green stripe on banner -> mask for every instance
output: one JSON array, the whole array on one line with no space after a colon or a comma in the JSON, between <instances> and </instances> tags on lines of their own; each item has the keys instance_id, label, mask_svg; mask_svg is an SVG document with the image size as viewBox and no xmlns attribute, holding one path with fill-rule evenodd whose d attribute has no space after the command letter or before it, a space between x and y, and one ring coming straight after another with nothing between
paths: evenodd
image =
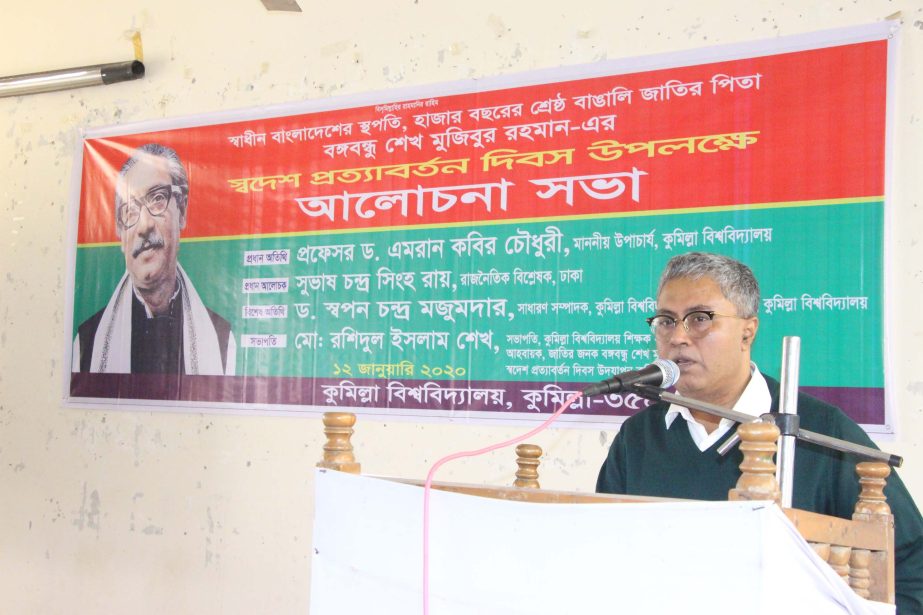
<instances>
[{"instance_id":1,"label":"green stripe on banner","mask_svg":"<svg viewBox=\"0 0 923 615\"><path fill-rule=\"evenodd\" d=\"M819 387L882 387L883 202L847 200L831 203L803 203L661 212L649 215L549 219L493 224L308 234L183 242L178 257L206 305L230 321L238 342L238 376L381 377L386 365L412 365L413 377L437 380L546 381L593 382L616 371L638 368L656 358L645 318L653 313L657 276L670 256L694 249L728 254L750 264L761 284L762 306L754 359L766 372L778 375L783 335L802 337L801 383ZM104 307L125 266L118 245L84 247L77 252L74 327ZM289 250L289 264L246 264L248 255ZM285 347L246 347L244 336L271 336L286 340ZM252 292L255 281L286 280L288 292Z\"/></svg>"}]
</instances>

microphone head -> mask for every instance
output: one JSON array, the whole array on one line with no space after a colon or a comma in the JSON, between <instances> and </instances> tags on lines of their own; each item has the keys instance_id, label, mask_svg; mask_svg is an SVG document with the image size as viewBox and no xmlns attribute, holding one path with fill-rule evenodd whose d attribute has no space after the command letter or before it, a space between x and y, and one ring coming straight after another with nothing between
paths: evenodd
<instances>
[{"instance_id":1,"label":"microphone head","mask_svg":"<svg viewBox=\"0 0 923 615\"><path fill-rule=\"evenodd\" d=\"M669 388L674 386L678 381L680 377L680 370L677 364L670 360L661 358L654 361L653 365L655 365L660 369L663 374L663 383L657 386L660 388Z\"/></svg>"}]
</instances>

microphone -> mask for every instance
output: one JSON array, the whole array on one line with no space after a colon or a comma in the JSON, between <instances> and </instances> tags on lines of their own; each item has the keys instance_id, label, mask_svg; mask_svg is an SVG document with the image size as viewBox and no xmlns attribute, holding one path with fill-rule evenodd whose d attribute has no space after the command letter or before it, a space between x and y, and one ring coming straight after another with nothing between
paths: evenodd
<instances>
[{"instance_id":1,"label":"microphone","mask_svg":"<svg viewBox=\"0 0 923 615\"><path fill-rule=\"evenodd\" d=\"M650 385L662 388L672 387L679 380L680 372L678 365L674 362L666 359L659 359L652 363L638 370L625 372L603 381L589 386L583 390L583 396L587 397L602 394L609 394L618 393L628 388L639 384Z\"/></svg>"}]
</instances>

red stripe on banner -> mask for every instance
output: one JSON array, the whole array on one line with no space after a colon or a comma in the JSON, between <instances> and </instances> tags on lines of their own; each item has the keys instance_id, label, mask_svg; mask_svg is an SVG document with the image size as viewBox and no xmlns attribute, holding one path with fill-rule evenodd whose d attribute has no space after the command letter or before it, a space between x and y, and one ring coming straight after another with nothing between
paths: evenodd
<instances>
[{"instance_id":1,"label":"red stripe on banner","mask_svg":"<svg viewBox=\"0 0 923 615\"><path fill-rule=\"evenodd\" d=\"M135 147L151 141L176 149L190 176L189 215L183 238L237 236L647 211L758 203L772 203L880 196L884 191L886 40L783 54L643 72L207 126L85 140L78 244L116 242L113 213L116 174Z\"/></svg>"}]
</instances>

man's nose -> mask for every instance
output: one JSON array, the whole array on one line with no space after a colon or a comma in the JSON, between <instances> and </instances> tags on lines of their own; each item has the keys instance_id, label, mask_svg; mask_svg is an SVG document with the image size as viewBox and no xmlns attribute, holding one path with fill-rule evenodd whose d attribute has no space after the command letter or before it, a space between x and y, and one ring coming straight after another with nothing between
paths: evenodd
<instances>
[{"instance_id":1,"label":"man's nose","mask_svg":"<svg viewBox=\"0 0 923 615\"><path fill-rule=\"evenodd\" d=\"M139 217L137 223L137 233L143 236L148 234L155 228L154 221L155 217L150 212L147 206L143 205L140 208Z\"/></svg>"},{"instance_id":2,"label":"man's nose","mask_svg":"<svg viewBox=\"0 0 923 615\"><path fill-rule=\"evenodd\" d=\"M668 340L670 345L687 345L691 343L691 339L683 321L678 321L672 331Z\"/></svg>"}]
</instances>

